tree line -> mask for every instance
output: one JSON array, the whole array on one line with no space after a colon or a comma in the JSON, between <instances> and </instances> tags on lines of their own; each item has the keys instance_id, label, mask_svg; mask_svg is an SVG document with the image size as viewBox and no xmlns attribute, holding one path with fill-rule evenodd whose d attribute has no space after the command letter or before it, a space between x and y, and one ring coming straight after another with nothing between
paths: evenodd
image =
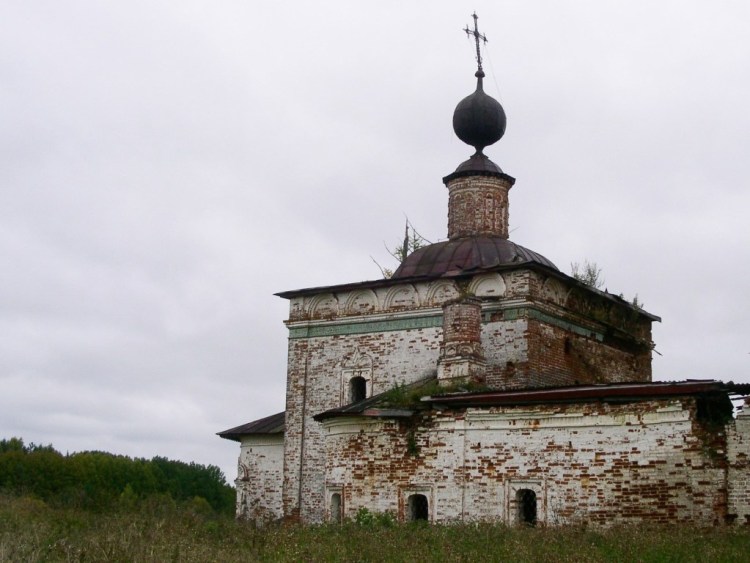
<instances>
[{"instance_id":1,"label":"tree line","mask_svg":"<svg viewBox=\"0 0 750 563\"><path fill-rule=\"evenodd\" d=\"M234 512L235 492L227 483L219 467L171 460L158 456L151 459L135 458L98 451L89 451L63 455L50 445L25 444L21 438L0 439L0 490L11 494L32 496L54 505L106 510L116 505L136 505L142 501L157 496L176 502L204 499L215 511L229 513Z\"/></svg>"}]
</instances>

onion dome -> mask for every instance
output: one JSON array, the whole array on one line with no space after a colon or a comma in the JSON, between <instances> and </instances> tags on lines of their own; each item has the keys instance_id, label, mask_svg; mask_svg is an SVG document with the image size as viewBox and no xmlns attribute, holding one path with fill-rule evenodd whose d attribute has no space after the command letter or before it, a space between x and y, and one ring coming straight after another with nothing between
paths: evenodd
<instances>
[{"instance_id":1,"label":"onion dome","mask_svg":"<svg viewBox=\"0 0 750 563\"><path fill-rule=\"evenodd\" d=\"M454 111L453 120L453 129L459 139L475 148L477 153L481 153L483 148L496 142L503 136L506 128L506 116L501 104L483 91L483 81L484 73L481 69L476 72L477 86L474 93L461 100Z\"/></svg>"},{"instance_id":2,"label":"onion dome","mask_svg":"<svg viewBox=\"0 0 750 563\"><path fill-rule=\"evenodd\" d=\"M448 240L417 249L407 256L390 279L455 277L502 269L535 266L557 271L557 267L544 256L508 240L508 192L516 181L485 155L481 151L503 137L506 126L506 116L501 104L483 91L483 79L485 75L482 69L479 41L487 39L477 30L477 17L474 13L474 30L464 29L466 33L476 40L478 70L475 74L477 85L475 92L461 101L454 110L453 127L458 138L476 148L477 152L442 180L449 190L448 213Z\"/></svg>"}]
</instances>

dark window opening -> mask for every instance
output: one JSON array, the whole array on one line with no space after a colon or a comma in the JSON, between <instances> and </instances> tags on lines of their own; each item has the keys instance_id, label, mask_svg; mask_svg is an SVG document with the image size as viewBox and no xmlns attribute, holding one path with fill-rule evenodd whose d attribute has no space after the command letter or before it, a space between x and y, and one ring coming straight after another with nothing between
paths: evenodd
<instances>
[{"instance_id":1,"label":"dark window opening","mask_svg":"<svg viewBox=\"0 0 750 563\"><path fill-rule=\"evenodd\" d=\"M341 523L342 517L341 496L338 492L331 495L330 513L332 522Z\"/></svg>"},{"instance_id":2,"label":"dark window opening","mask_svg":"<svg viewBox=\"0 0 750 563\"><path fill-rule=\"evenodd\" d=\"M351 402L358 402L366 399L367 385L366 379L360 376L356 376L350 380L350 388Z\"/></svg>"},{"instance_id":3,"label":"dark window opening","mask_svg":"<svg viewBox=\"0 0 750 563\"><path fill-rule=\"evenodd\" d=\"M570 339L566 338L564 341L564 352L567 356L571 353L572 349L572 343Z\"/></svg>"},{"instance_id":4,"label":"dark window opening","mask_svg":"<svg viewBox=\"0 0 750 563\"><path fill-rule=\"evenodd\" d=\"M408 517L409 521L429 521L429 504L426 496L422 494L413 494L408 497Z\"/></svg>"},{"instance_id":5,"label":"dark window opening","mask_svg":"<svg viewBox=\"0 0 750 563\"><path fill-rule=\"evenodd\" d=\"M516 497L518 512L518 521L529 526L535 526L537 521L537 500L536 493L529 489L522 489L517 492Z\"/></svg>"}]
</instances>

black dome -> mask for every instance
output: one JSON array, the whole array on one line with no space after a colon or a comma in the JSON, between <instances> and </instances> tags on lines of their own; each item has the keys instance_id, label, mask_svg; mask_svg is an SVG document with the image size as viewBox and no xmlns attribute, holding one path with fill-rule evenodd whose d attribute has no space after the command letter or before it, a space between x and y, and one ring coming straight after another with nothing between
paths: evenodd
<instances>
[{"instance_id":1,"label":"black dome","mask_svg":"<svg viewBox=\"0 0 750 563\"><path fill-rule=\"evenodd\" d=\"M436 277L457 275L492 269L498 266L528 263L536 263L557 270L556 266L543 256L501 237L483 236L475 236L435 243L419 249L410 254L394 273L391 279L414 277Z\"/></svg>"},{"instance_id":2,"label":"black dome","mask_svg":"<svg viewBox=\"0 0 750 563\"><path fill-rule=\"evenodd\" d=\"M477 71L477 86L476 91L459 102L454 112L453 119L453 129L457 136L464 142L476 148L478 152L499 140L504 134L506 127L506 115L500 103L483 91L482 78L485 74L481 71Z\"/></svg>"}]
</instances>

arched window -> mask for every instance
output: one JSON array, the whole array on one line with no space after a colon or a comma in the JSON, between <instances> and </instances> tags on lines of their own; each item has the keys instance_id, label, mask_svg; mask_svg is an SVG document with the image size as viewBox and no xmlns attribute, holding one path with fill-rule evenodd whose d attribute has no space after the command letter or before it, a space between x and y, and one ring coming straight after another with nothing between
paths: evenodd
<instances>
[{"instance_id":1,"label":"arched window","mask_svg":"<svg viewBox=\"0 0 750 563\"><path fill-rule=\"evenodd\" d=\"M407 505L409 521L421 521L419 520L428 521L429 519L429 506L427 497L423 494L413 494L408 497Z\"/></svg>"},{"instance_id":2,"label":"arched window","mask_svg":"<svg viewBox=\"0 0 750 563\"><path fill-rule=\"evenodd\" d=\"M332 493L330 501L330 517L333 522L340 523L342 519L341 493Z\"/></svg>"},{"instance_id":3,"label":"arched window","mask_svg":"<svg viewBox=\"0 0 750 563\"><path fill-rule=\"evenodd\" d=\"M537 521L537 497L535 491L528 489L519 489L516 494L516 499L518 514L518 522L531 526L535 526Z\"/></svg>"},{"instance_id":4,"label":"arched window","mask_svg":"<svg viewBox=\"0 0 750 563\"><path fill-rule=\"evenodd\" d=\"M360 376L355 376L350 381L350 394L351 402L353 403L361 401L365 399L367 395L367 383L366 379Z\"/></svg>"}]
</instances>

